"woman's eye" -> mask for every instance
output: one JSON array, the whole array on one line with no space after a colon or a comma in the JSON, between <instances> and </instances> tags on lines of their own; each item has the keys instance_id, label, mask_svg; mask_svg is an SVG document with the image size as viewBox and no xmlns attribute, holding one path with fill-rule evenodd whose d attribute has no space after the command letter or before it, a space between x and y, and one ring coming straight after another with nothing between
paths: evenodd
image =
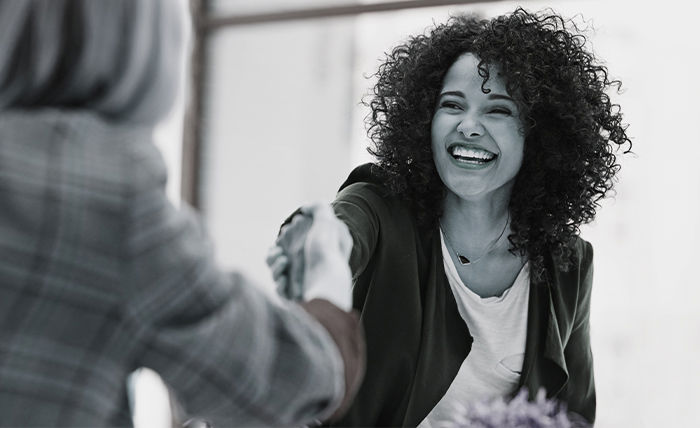
<instances>
[{"instance_id":1,"label":"woman's eye","mask_svg":"<svg viewBox=\"0 0 700 428\"><path fill-rule=\"evenodd\" d=\"M512 115L512 113L509 109L503 108L494 108L489 111L489 113L495 114L508 115L508 116Z\"/></svg>"},{"instance_id":2,"label":"woman's eye","mask_svg":"<svg viewBox=\"0 0 700 428\"><path fill-rule=\"evenodd\" d=\"M461 107L458 103L450 101L443 101L440 106L443 108L452 109L461 109Z\"/></svg>"}]
</instances>

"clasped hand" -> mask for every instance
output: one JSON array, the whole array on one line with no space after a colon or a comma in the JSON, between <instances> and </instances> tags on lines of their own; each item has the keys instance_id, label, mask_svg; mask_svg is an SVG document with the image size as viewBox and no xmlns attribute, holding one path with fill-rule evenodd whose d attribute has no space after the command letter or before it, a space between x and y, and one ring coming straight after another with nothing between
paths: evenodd
<instances>
[{"instance_id":1,"label":"clasped hand","mask_svg":"<svg viewBox=\"0 0 700 428\"><path fill-rule=\"evenodd\" d=\"M346 225L337 218L329 205L318 204L302 207L289 223L282 226L275 245L269 251L266 261L271 270L280 295L293 300L308 300L312 298L325 298L345 310L351 309L351 276L348 262L352 247L352 239Z\"/></svg>"}]
</instances>

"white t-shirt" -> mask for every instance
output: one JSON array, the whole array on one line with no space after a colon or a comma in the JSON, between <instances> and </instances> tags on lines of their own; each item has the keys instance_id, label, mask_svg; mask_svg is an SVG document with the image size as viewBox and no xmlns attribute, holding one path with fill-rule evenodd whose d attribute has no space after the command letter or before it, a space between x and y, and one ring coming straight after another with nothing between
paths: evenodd
<instances>
[{"instance_id":1,"label":"white t-shirt","mask_svg":"<svg viewBox=\"0 0 700 428\"><path fill-rule=\"evenodd\" d=\"M529 262L524 265L510 288L506 289L501 296L482 298L465 286L458 274L441 233L443 259L446 275L456 300L459 313L465 321L474 340L471 350L444 396L421 423L419 428L439 427L442 421L454 420L454 411L467 403L510 394L517 387L523 363L527 328L527 317L529 298Z\"/></svg>"}]
</instances>

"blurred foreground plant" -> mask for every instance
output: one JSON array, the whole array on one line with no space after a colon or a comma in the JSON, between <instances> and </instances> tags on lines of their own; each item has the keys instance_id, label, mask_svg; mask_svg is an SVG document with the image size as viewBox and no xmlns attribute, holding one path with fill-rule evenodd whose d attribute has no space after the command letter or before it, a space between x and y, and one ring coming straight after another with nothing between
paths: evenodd
<instances>
[{"instance_id":1,"label":"blurred foreground plant","mask_svg":"<svg viewBox=\"0 0 700 428\"><path fill-rule=\"evenodd\" d=\"M548 400L544 389L539 390L534 401L529 401L527 390L523 389L510 401L500 397L481 402L470 403L455 410L453 420L445 420L440 423L440 428L455 427L484 428L586 428L591 426L579 415L567 412L565 405L554 400Z\"/></svg>"}]
</instances>

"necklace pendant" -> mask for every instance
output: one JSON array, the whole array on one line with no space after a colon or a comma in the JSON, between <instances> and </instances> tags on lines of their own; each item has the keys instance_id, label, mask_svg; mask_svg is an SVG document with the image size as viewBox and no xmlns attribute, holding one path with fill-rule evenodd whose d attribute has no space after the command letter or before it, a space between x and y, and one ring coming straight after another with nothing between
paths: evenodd
<instances>
[{"instance_id":1,"label":"necklace pendant","mask_svg":"<svg viewBox=\"0 0 700 428\"><path fill-rule=\"evenodd\" d=\"M462 265L467 265L471 264L471 261L466 257L460 254L457 254L459 260Z\"/></svg>"}]
</instances>

